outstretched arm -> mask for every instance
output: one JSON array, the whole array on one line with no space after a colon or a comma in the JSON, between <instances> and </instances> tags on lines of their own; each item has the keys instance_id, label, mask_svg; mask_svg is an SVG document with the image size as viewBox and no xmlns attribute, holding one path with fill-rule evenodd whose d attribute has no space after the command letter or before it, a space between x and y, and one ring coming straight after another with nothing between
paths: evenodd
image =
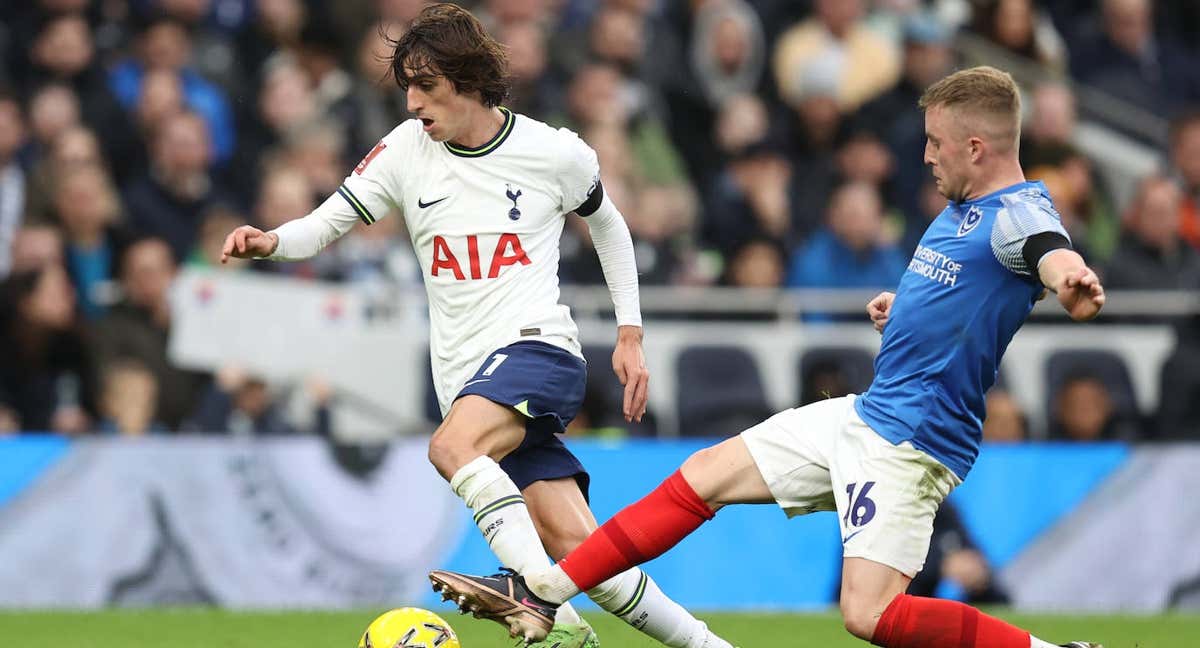
<instances>
[{"instance_id":1,"label":"outstretched arm","mask_svg":"<svg viewBox=\"0 0 1200 648\"><path fill-rule=\"evenodd\" d=\"M243 258L266 258L285 261L306 259L314 256L329 244L349 231L362 216L341 195L335 194L306 216L288 222L274 230L264 232L252 226L246 225L237 228L227 236L222 252L222 264L230 257Z\"/></svg>"},{"instance_id":2,"label":"outstretched arm","mask_svg":"<svg viewBox=\"0 0 1200 648\"><path fill-rule=\"evenodd\" d=\"M1037 268L1039 277L1045 287L1056 293L1061 304L1074 321L1084 321L1092 319L1098 315L1105 302L1105 293L1099 279L1093 270L1088 267L1081 256L1073 250L1062 248L1047 253L1040 261Z\"/></svg>"},{"instance_id":3,"label":"outstretched arm","mask_svg":"<svg viewBox=\"0 0 1200 648\"><path fill-rule=\"evenodd\" d=\"M643 332L641 325L638 278L631 235L622 215L601 188L597 185L599 205L585 204L575 211L584 216L608 286L613 299L618 326L618 337L612 360L613 368L624 387L623 414L627 421L640 421L645 412L648 398L648 385L649 373L646 367L642 345Z\"/></svg>"}]
</instances>

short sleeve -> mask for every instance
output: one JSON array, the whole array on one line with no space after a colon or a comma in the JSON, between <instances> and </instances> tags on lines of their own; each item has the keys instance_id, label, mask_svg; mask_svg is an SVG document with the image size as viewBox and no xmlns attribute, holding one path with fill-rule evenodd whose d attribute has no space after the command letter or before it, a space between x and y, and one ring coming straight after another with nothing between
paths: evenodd
<instances>
[{"instance_id":1,"label":"short sleeve","mask_svg":"<svg viewBox=\"0 0 1200 648\"><path fill-rule=\"evenodd\" d=\"M1069 241L1070 237L1063 226L1060 217L1048 200L1040 197L1036 200L1031 200L1018 194L1002 197L1003 207L998 211L993 225L990 242L994 255L999 262L1011 271L1021 276L1032 276L1037 268L1029 268L1024 253L1025 243L1030 237L1044 233L1053 233L1061 235Z\"/></svg>"},{"instance_id":2,"label":"short sleeve","mask_svg":"<svg viewBox=\"0 0 1200 648\"><path fill-rule=\"evenodd\" d=\"M407 122L399 126L367 152L338 188L337 193L355 212L361 221L369 225L403 203L400 180L405 174L404 163L413 153L412 146L404 146L406 131L411 126Z\"/></svg>"},{"instance_id":3,"label":"short sleeve","mask_svg":"<svg viewBox=\"0 0 1200 648\"><path fill-rule=\"evenodd\" d=\"M563 143L563 152L558 172L562 201L561 207L565 213L576 211L585 216L595 211L602 197L598 160L595 151L573 132L565 128L558 131ZM593 203L595 206L590 209L582 208Z\"/></svg>"}]
</instances>

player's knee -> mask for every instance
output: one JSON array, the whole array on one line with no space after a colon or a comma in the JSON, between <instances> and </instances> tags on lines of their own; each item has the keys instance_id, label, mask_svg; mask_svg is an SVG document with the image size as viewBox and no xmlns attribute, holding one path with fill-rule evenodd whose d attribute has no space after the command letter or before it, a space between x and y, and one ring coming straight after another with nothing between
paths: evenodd
<instances>
[{"instance_id":1,"label":"player's knee","mask_svg":"<svg viewBox=\"0 0 1200 648\"><path fill-rule=\"evenodd\" d=\"M858 597L843 596L840 606L845 628L851 634L863 640L870 641L873 636L879 616L873 601L866 601Z\"/></svg>"},{"instance_id":2,"label":"player's knee","mask_svg":"<svg viewBox=\"0 0 1200 648\"><path fill-rule=\"evenodd\" d=\"M690 485L699 497L714 511L718 510L722 505L720 496L721 490L719 483L712 483L708 480L699 480L694 477L698 475L709 475L720 474L716 468L719 464L719 453L718 446L711 446L695 452L681 465L681 471Z\"/></svg>"},{"instance_id":3,"label":"player's knee","mask_svg":"<svg viewBox=\"0 0 1200 648\"><path fill-rule=\"evenodd\" d=\"M431 437L428 449L428 459L445 479L450 480L457 471L480 454L467 444L440 429Z\"/></svg>"}]
</instances>

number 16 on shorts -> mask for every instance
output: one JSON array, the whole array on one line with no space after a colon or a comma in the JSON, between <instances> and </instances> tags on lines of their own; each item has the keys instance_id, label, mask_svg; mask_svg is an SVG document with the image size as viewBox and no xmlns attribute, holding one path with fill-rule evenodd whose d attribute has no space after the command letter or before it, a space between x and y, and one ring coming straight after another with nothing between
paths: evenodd
<instances>
[{"instance_id":1,"label":"number 16 on shorts","mask_svg":"<svg viewBox=\"0 0 1200 648\"><path fill-rule=\"evenodd\" d=\"M876 511L876 504L869 496L870 491L875 485L876 481L868 481L861 484L856 483L848 483L846 487L847 497L847 507L842 519L844 528L848 531L852 528L858 528L843 538L843 544L860 531L862 527L869 523L874 518Z\"/></svg>"}]
</instances>

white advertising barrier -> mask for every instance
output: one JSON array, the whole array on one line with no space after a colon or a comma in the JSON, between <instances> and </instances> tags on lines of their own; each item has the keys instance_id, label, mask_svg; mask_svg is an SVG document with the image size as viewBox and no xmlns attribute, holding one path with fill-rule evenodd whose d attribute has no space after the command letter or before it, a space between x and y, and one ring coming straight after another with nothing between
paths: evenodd
<instances>
[{"instance_id":1,"label":"white advertising barrier","mask_svg":"<svg viewBox=\"0 0 1200 648\"><path fill-rule=\"evenodd\" d=\"M212 603L236 608L277 607L333 608L373 606L418 599L428 591L426 572L440 564L465 531L462 504L427 463L425 439L393 443L380 466L363 480L348 473L335 462L328 445L311 439L248 442L171 438L136 442L80 441L32 487L0 509L0 606L92 608L111 605Z\"/></svg>"},{"instance_id":2,"label":"white advertising barrier","mask_svg":"<svg viewBox=\"0 0 1200 648\"><path fill-rule=\"evenodd\" d=\"M355 438L383 437L424 425L423 395L428 373L427 328L424 302L418 302L401 313L402 299L380 298L360 286L305 281L252 273L189 270L181 273L172 290L173 325L170 343L171 359L182 366L209 371L233 363L271 380L301 382L308 376L319 376L337 388L340 404L334 407L334 429L351 430ZM386 316L372 317L379 302L387 306Z\"/></svg>"},{"instance_id":3,"label":"white advertising barrier","mask_svg":"<svg viewBox=\"0 0 1200 648\"><path fill-rule=\"evenodd\" d=\"M383 438L404 430L429 430L431 426L425 419L425 390L429 382L427 313L423 295L416 286L386 294L361 286L312 282L253 274L190 270L180 275L173 290L174 326L171 341L171 355L179 364L209 371L232 361L277 380L298 381L311 374L320 374L338 389L339 401L334 410L334 429L345 439ZM681 386L675 361L688 346L733 345L746 349L761 371L768 404L779 410L797 405L799 392L797 362L804 350L825 347L859 347L877 353L881 336L865 323L670 321L646 320L646 361L652 377L649 387L650 407L657 415L661 435L679 434L676 399ZM1047 400L1045 388L1045 360L1053 351L1103 349L1117 354L1128 366L1136 400L1144 413L1157 409L1161 365L1176 347L1175 331L1168 325L1102 325L1063 323L1025 325L1014 338L1000 367L1015 398L1030 415L1037 436ZM577 317L582 343L611 347L615 340L616 325L606 318ZM607 362L591 371L611 371Z\"/></svg>"},{"instance_id":4,"label":"white advertising barrier","mask_svg":"<svg viewBox=\"0 0 1200 648\"><path fill-rule=\"evenodd\" d=\"M1200 491L1200 447L1194 445L1142 446L1078 508L1060 520L1000 573L1017 606L1027 610L1124 611L1157 612L1167 609L1200 609L1200 505L1195 498ZM1055 475L1049 474L1046 481L1053 482Z\"/></svg>"}]
</instances>

